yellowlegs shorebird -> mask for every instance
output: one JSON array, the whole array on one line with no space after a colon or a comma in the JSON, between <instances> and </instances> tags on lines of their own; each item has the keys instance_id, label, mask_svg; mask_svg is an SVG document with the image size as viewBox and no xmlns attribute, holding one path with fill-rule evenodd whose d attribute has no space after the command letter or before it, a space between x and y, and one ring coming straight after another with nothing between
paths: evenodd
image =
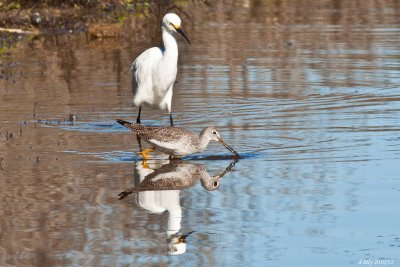
<instances>
[{"instance_id":1,"label":"yellowlegs shorebird","mask_svg":"<svg viewBox=\"0 0 400 267\"><path fill-rule=\"evenodd\" d=\"M162 36L164 48L156 47L150 48L146 50L136 58L131 67L132 77L132 81L133 101L134 105L139 107L136 123L140 123L140 117L143 103L153 107L157 107L162 110L167 109L169 114L171 127L173 123L171 111L171 103L173 92L173 87L176 77L177 72L178 50L178 46L173 33L178 32L190 43L188 38L181 27L181 20L176 14L168 13L163 17L162 24Z\"/></svg>"},{"instance_id":2,"label":"yellowlegs shorebird","mask_svg":"<svg viewBox=\"0 0 400 267\"><path fill-rule=\"evenodd\" d=\"M149 167L144 167L142 163L137 162L135 165L135 172L140 175L139 182L137 185L124 191L119 194L119 199L123 199L128 195L134 192L159 191L169 191L186 189L194 186L199 179L203 188L209 191L213 191L219 187L221 178L231 171L235 164L239 160L235 159L225 168L223 172L213 176L210 175L204 165L200 164L196 164L185 161L164 160L164 164L159 167L159 160L155 161L149 160L147 166ZM157 168L154 167L154 163L156 163Z\"/></svg>"},{"instance_id":3,"label":"yellowlegs shorebird","mask_svg":"<svg viewBox=\"0 0 400 267\"><path fill-rule=\"evenodd\" d=\"M197 135L183 128L179 127L166 126L162 127L158 126L146 126L121 120L117 120L118 123L128 128L149 143L156 149L173 157L180 157L201 152L207 147L209 142L212 140L219 142L225 146L232 154L233 152L235 158L239 158L239 154L234 149L224 142L219 133L214 127L208 127L204 128L199 135ZM142 152L142 156L146 159L148 159L147 153L154 149L149 149Z\"/></svg>"}]
</instances>

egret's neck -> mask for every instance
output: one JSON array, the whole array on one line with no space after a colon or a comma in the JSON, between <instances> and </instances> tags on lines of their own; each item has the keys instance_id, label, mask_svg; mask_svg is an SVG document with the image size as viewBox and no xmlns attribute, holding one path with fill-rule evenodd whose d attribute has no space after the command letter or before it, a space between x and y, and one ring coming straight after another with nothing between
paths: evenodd
<instances>
[{"instance_id":1,"label":"egret's neck","mask_svg":"<svg viewBox=\"0 0 400 267\"><path fill-rule=\"evenodd\" d=\"M171 32L169 31L164 27L162 27L162 37L164 45L164 56L170 58L171 61L171 58L175 59L175 62L177 62L178 54L178 46L175 38Z\"/></svg>"}]
</instances>

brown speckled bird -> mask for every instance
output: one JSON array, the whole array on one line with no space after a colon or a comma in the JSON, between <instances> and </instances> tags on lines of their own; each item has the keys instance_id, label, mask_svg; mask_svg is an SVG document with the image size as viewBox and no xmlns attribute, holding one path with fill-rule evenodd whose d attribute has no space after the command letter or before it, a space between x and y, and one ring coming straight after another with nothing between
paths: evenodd
<instances>
[{"instance_id":1,"label":"brown speckled bird","mask_svg":"<svg viewBox=\"0 0 400 267\"><path fill-rule=\"evenodd\" d=\"M217 141L224 145L237 159L239 155L236 151L223 141L218 131L213 127L207 127L203 129L199 136L183 128L179 127L166 126L162 127L158 126L146 126L129 122L122 120L117 120L118 123L128 128L150 144L156 149L173 157L180 157L201 152L206 148L211 140ZM147 153L151 151L146 151L146 153L142 153L144 158L148 159Z\"/></svg>"}]
</instances>

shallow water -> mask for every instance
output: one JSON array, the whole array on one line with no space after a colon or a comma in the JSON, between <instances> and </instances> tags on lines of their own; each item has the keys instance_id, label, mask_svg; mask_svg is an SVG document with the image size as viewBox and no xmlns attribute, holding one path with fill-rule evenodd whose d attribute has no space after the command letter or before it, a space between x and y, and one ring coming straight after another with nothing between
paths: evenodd
<instances>
[{"instance_id":1,"label":"shallow water","mask_svg":"<svg viewBox=\"0 0 400 267\"><path fill-rule=\"evenodd\" d=\"M236 5L216 3L210 7L193 2L183 24L192 42L190 47L180 38L179 74L174 89L173 113L176 125L199 132L204 125L216 124L226 142L243 156L233 167L228 150L213 142L204 153L186 157L181 167L165 160L141 163L135 137L113 120L119 118L135 121L137 110L131 106L130 75L129 70L132 60L144 49L157 43L157 35L145 33L157 21L149 19L149 26L135 27L138 17L127 23L127 36L117 40L89 40L83 35L42 36L25 42L0 55L0 266L226 266L354 266L369 260L387 260L386 265L400 266L400 215L398 211L400 196L399 168L400 150L400 6L396 1L329 1L307 2L235 1ZM147 125L168 125L167 113L144 108L142 118ZM118 194L139 185L140 181L160 182L159 172L173 185L155 184L150 191L136 191L119 200ZM184 255L169 255L169 244L173 237L190 233ZM223 174L211 192L201 181ZM70 114L77 115L74 122L69 121Z\"/></svg>"}]
</instances>

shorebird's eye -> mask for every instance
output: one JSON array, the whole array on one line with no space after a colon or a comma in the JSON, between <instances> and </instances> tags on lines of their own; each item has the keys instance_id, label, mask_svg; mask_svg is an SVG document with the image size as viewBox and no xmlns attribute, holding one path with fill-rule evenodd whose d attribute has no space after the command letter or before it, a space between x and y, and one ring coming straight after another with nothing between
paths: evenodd
<instances>
[{"instance_id":1,"label":"shorebird's eye","mask_svg":"<svg viewBox=\"0 0 400 267\"><path fill-rule=\"evenodd\" d=\"M216 135L218 133L215 131L213 131L212 134Z\"/></svg>"}]
</instances>

